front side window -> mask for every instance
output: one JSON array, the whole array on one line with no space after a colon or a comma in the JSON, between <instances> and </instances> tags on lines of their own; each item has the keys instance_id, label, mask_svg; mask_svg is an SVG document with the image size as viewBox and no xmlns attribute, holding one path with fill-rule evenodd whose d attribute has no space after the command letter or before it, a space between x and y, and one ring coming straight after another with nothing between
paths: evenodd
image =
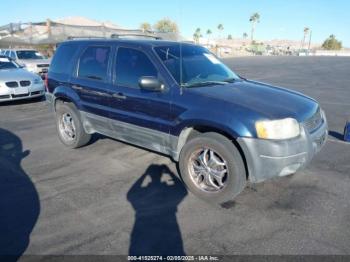
<instances>
[{"instance_id":1,"label":"front side window","mask_svg":"<svg viewBox=\"0 0 350 262\"><path fill-rule=\"evenodd\" d=\"M205 48L199 46L175 44L173 45L157 47L156 46L155 51L179 85L190 87L200 85L201 83L224 82L229 82L240 78Z\"/></svg>"},{"instance_id":2,"label":"front side window","mask_svg":"<svg viewBox=\"0 0 350 262\"><path fill-rule=\"evenodd\" d=\"M103 81L107 79L108 64L110 53L110 47L100 46L95 46L93 47L89 47L85 50L80 58L79 62L78 77L86 78Z\"/></svg>"},{"instance_id":3,"label":"front side window","mask_svg":"<svg viewBox=\"0 0 350 262\"><path fill-rule=\"evenodd\" d=\"M133 49L127 48L118 48L116 63L115 69L116 73L116 84L119 85L129 87L138 88L139 84L139 79L144 76L150 76L157 77L158 73L157 70L146 54L141 51Z\"/></svg>"},{"instance_id":4,"label":"front side window","mask_svg":"<svg viewBox=\"0 0 350 262\"><path fill-rule=\"evenodd\" d=\"M31 59L44 59L45 57L38 52L34 50L19 50L21 51L16 51L16 52L18 59L24 60Z\"/></svg>"}]
</instances>

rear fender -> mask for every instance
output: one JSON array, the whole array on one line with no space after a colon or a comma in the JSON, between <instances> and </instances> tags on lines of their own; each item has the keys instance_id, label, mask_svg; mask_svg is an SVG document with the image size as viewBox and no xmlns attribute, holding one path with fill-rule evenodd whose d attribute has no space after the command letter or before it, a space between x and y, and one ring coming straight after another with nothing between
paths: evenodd
<instances>
[{"instance_id":1,"label":"rear fender","mask_svg":"<svg viewBox=\"0 0 350 262\"><path fill-rule=\"evenodd\" d=\"M58 86L60 87L56 87L53 93L54 100L53 98L53 102L54 101L53 105L55 109L56 102L57 100L61 100L70 102L74 104L78 110L81 110L81 101L79 96L75 91L68 87L64 86Z\"/></svg>"}]
</instances>

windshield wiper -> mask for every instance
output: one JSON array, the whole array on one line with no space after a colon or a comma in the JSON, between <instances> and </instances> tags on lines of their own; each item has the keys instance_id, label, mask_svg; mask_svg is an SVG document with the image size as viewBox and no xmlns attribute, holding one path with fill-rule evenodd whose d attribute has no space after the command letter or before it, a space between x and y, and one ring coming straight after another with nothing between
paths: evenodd
<instances>
[{"instance_id":1,"label":"windshield wiper","mask_svg":"<svg viewBox=\"0 0 350 262\"><path fill-rule=\"evenodd\" d=\"M202 82L198 82L190 84L186 83L180 85L183 87L187 87L185 88L194 87L208 86L213 85L224 85L228 83L224 81L204 81Z\"/></svg>"}]
</instances>

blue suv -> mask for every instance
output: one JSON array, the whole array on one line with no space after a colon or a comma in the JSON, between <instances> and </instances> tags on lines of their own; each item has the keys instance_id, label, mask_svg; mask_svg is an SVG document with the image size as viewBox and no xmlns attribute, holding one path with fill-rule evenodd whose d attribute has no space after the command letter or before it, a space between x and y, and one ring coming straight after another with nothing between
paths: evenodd
<instances>
[{"instance_id":1,"label":"blue suv","mask_svg":"<svg viewBox=\"0 0 350 262\"><path fill-rule=\"evenodd\" d=\"M69 40L60 45L52 61L47 78L47 98L55 112L58 135L63 144L71 148L77 148L87 144L92 134L98 133L170 156L179 163L180 176L189 190L199 197L212 202L224 202L232 199L244 189L247 180L254 182L260 182L272 177L289 175L304 167L323 146L327 137L327 123L325 114L316 101L302 94L278 87L245 79L234 73L209 51L201 46L184 43L155 40L92 39L84 40Z\"/></svg>"}]
</instances>

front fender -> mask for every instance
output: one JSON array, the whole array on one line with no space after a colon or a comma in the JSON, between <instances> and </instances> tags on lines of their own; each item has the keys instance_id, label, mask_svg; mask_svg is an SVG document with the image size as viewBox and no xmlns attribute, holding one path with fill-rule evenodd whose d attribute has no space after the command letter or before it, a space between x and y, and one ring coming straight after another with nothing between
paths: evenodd
<instances>
[{"instance_id":1,"label":"front fender","mask_svg":"<svg viewBox=\"0 0 350 262\"><path fill-rule=\"evenodd\" d=\"M213 112L208 113L208 111L204 112L190 112L188 111L177 120L179 124L175 126L174 131L174 135L179 136L182 131L186 128L200 126L207 127L215 129L220 130L228 134L233 138L244 137L252 137L253 135L251 127L243 123L237 118L231 115L221 113L217 113Z\"/></svg>"}]
</instances>

